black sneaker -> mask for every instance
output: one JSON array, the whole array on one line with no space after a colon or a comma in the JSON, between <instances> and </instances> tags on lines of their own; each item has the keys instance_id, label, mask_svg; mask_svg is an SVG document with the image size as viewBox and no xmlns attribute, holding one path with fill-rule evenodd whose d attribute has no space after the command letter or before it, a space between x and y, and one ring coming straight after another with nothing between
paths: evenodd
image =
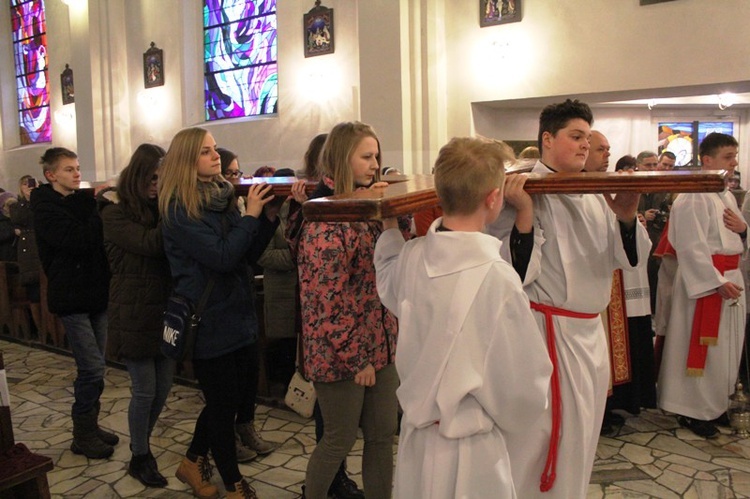
<instances>
[{"instance_id":1,"label":"black sneaker","mask_svg":"<svg viewBox=\"0 0 750 499\"><path fill-rule=\"evenodd\" d=\"M357 484L347 476L345 472L339 471L335 476L333 481L328 491L329 496L333 499L365 499L364 492L358 488Z\"/></svg>"},{"instance_id":2,"label":"black sneaker","mask_svg":"<svg viewBox=\"0 0 750 499\"><path fill-rule=\"evenodd\" d=\"M709 439L716 438L720 432L712 422L708 421L699 420L683 416L678 416L677 419L679 425L690 430L697 435Z\"/></svg>"},{"instance_id":3,"label":"black sneaker","mask_svg":"<svg viewBox=\"0 0 750 499\"><path fill-rule=\"evenodd\" d=\"M625 422L625 418L620 415L615 413L610 410L606 410L604 414L603 419L602 426L600 431L600 435L607 436L612 434L623 426Z\"/></svg>"}]
</instances>

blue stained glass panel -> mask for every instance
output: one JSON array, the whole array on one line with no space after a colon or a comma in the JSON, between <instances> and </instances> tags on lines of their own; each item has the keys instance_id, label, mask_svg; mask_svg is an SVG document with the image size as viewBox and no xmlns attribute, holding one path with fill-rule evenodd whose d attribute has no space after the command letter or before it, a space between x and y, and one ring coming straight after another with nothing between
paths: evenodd
<instances>
[{"instance_id":1,"label":"blue stained glass panel","mask_svg":"<svg viewBox=\"0 0 750 499\"><path fill-rule=\"evenodd\" d=\"M277 112L278 89L276 0L204 0L204 61L205 65L204 82L206 121L221 119L272 114Z\"/></svg>"}]
</instances>

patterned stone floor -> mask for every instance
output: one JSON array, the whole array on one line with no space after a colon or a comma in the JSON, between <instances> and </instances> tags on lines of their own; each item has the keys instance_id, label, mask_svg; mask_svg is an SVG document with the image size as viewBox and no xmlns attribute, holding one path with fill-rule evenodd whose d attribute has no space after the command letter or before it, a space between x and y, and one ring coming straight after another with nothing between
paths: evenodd
<instances>
[{"instance_id":1,"label":"patterned stone floor","mask_svg":"<svg viewBox=\"0 0 750 499\"><path fill-rule=\"evenodd\" d=\"M24 442L30 449L53 458L56 467L48 476L53 497L75 498L82 497L102 498L139 497L177 498L192 497L185 486L174 477L174 472L186 449L197 413L202 405L198 390L176 384L154 433L152 449L169 484L166 489L147 489L126 474L129 458L127 427L127 406L129 398L129 380L126 372L115 368L107 368L107 384L102 400L103 425L117 432L122 439L111 459L99 461L72 454L69 450L72 424L68 415L72 398L72 383L75 375L74 362L68 357L0 340L0 347L3 351L11 397L11 408L16 441ZM614 434L600 439L595 466L587 498L750 498L750 441L737 438L725 427L718 439L708 442L677 426L675 417L653 410L627 419L625 426ZM261 499L298 498L309 455L314 447L314 424L286 410L259 405L257 421L265 438L283 445L270 455L240 466L242 473L251 480ZM347 462L354 481L360 482L362 443L359 439Z\"/></svg>"}]
</instances>

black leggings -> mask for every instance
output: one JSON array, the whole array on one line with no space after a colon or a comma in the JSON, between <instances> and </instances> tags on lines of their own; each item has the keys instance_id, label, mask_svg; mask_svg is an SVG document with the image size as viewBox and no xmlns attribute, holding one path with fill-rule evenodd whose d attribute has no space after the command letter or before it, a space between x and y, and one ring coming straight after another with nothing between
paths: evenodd
<instances>
[{"instance_id":1,"label":"black leggings","mask_svg":"<svg viewBox=\"0 0 750 499\"><path fill-rule=\"evenodd\" d=\"M195 455L206 456L210 449L225 486L233 485L242 479L237 462L234 431L235 422L242 423L253 421L256 400L259 368L257 344L253 344L230 353L213 359L193 359L194 372L204 396L206 404L197 420L189 452Z\"/></svg>"}]
</instances>

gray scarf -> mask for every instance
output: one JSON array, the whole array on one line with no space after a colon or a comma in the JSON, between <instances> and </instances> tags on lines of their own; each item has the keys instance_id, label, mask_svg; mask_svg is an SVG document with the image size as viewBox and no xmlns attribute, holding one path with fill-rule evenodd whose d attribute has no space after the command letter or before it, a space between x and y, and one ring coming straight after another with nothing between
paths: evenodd
<instances>
[{"instance_id":1,"label":"gray scarf","mask_svg":"<svg viewBox=\"0 0 750 499\"><path fill-rule=\"evenodd\" d=\"M198 182L198 188L203 198L208 200L204 208L209 211L222 212L226 211L229 205L234 199L234 185L225 180L218 180L209 182Z\"/></svg>"}]
</instances>

